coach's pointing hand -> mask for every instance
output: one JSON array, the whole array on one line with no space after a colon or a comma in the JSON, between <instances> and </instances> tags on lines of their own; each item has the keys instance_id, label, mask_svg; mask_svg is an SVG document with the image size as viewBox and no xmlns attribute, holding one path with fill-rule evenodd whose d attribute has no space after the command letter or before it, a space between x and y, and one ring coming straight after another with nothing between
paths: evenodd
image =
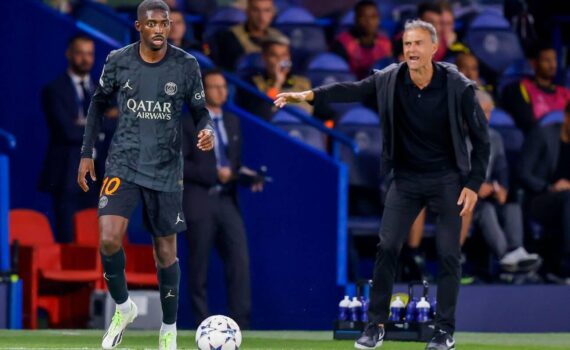
<instances>
[{"instance_id":1,"label":"coach's pointing hand","mask_svg":"<svg viewBox=\"0 0 570 350\"><path fill-rule=\"evenodd\" d=\"M202 129L198 134L198 142L197 146L200 150L204 151L208 151L214 148L214 133L212 130L208 129Z\"/></svg>"},{"instance_id":2,"label":"coach's pointing hand","mask_svg":"<svg viewBox=\"0 0 570 350\"><path fill-rule=\"evenodd\" d=\"M86 192L89 190L85 176L89 174L92 180L96 182L96 177L94 165L94 162L92 158L81 158L80 165L79 165L77 182L83 191Z\"/></svg>"},{"instance_id":3,"label":"coach's pointing hand","mask_svg":"<svg viewBox=\"0 0 570 350\"><path fill-rule=\"evenodd\" d=\"M474 191L468 188L463 188L458 200L457 205L463 205L463 208L460 213L460 216L463 216L467 214L472 212L474 208L478 198L477 197L477 193Z\"/></svg>"},{"instance_id":4,"label":"coach's pointing hand","mask_svg":"<svg viewBox=\"0 0 570 350\"><path fill-rule=\"evenodd\" d=\"M291 92L281 93L277 95L277 99L274 101L274 105L280 108L284 107L288 103L298 103L306 101L307 102L311 102L314 98L314 94L312 90L308 90L301 92Z\"/></svg>"}]
</instances>

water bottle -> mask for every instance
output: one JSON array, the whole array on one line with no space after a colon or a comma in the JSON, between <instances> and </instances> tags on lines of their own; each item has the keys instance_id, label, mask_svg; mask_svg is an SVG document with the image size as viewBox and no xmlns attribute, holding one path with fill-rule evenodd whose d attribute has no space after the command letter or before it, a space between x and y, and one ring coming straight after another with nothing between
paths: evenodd
<instances>
[{"instance_id":1,"label":"water bottle","mask_svg":"<svg viewBox=\"0 0 570 350\"><path fill-rule=\"evenodd\" d=\"M362 303L355 297L353 297L352 300L349 305L349 309L350 317L349 316L350 321L351 321L355 322L359 320L359 316L361 313L362 307Z\"/></svg>"},{"instance_id":2,"label":"water bottle","mask_svg":"<svg viewBox=\"0 0 570 350\"><path fill-rule=\"evenodd\" d=\"M406 312L405 321L408 322L413 322L415 321L416 305L417 301L416 298L414 298L410 300L407 305Z\"/></svg>"},{"instance_id":3,"label":"water bottle","mask_svg":"<svg viewBox=\"0 0 570 350\"><path fill-rule=\"evenodd\" d=\"M339 305L339 309L338 320L342 321L346 321L348 318L348 314L350 302L349 296L345 295L343 300L340 301Z\"/></svg>"},{"instance_id":4,"label":"water bottle","mask_svg":"<svg viewBox=\"0 0 570 350\"><path fill-rule=\"evenodd\" d=\"M429 319L430 305L428 301L427 301L425 297L421 297L420 301L418 302L416 306L417 312L417 322L427 322Z\"/></svg>"},{"instance_id":5,"label":"water bottle","mask_svg":"<svg viewBox=\"0 0 570 350\"><path fill-rule=\"evenodd\" d=\"M365 323L368 323L368 317L369 301L366 297L362 296L360 299L362 305L362 309L361 316L360 320Z\"/></svg>"},{"instance_id":6,"label":"water bottle","mask_svg":"<svg viewBox=\"0 0 570 350\"><path fill-rule=\"evenodd\" d=\"M404 304L400 297L396 295L396 299L390 304L390 315L389 320L393 322L401 322L402 312L404 308Z\"/></svg>"},{"instance_id":7,"label":"water bottle","mask_svg":"<svg viewBox=\"0 0 570 350\"><path fill-rule=\"evenodd\" d=\"M433 320L434 319L436 318L437 306L437 300L435 297L431 297L430 300L431 309L430 310L430 316Z\"/></svg>"}]
</instances>

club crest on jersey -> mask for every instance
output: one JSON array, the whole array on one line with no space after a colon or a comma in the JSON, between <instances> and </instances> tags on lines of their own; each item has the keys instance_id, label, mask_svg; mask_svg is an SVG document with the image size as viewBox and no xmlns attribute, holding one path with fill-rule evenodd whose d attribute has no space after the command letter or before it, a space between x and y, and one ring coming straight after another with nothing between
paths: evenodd
<instances>
[{"instance_id":1,"label":"club crest on jersey","mask_svg":"<svg viewBox=\"0 0 570 350\"><path fill-rule=\"evenodd\" d=\"M101 209L106 207L108 203L108 197L106 196L101 196L100 201L99 199L98 207Z\"/></svg>"},{"instance_id":2,"label":"club crest on jersey","mask_svg":"<svg viewBox=\"0 0 570 350\"><path fill-rule=\"evenodd\" d=\"M164 90L167 95L172 96L176 94L177 90L177 85L173 82L169 82L165 84Z\"/></svg>"}]
</instances>

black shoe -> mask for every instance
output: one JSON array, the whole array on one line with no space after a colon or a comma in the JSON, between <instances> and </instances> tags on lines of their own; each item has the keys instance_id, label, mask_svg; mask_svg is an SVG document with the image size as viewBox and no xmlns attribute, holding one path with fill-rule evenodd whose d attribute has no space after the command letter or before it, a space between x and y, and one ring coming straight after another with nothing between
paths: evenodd
<instances>
[{"instance_id":1,"label":"black shoe","mask_svg":"<svg viewBox=\"0 0 570 350\"><path fill-rule=\"evenodd\" d=\"M452 336L448 333L441 330L437 330L432 338L426 347L426 350L455 350L455 341Z\"/></svg>"},{"instance_id":2,"label":"black shoe","mask_svg":"<svg viewBox=\"0 0 570 350\"><path fill-rule=\"evenodd\" d=\"M378 325L374 323L369 323L366 327L362 334L355 343L354 345L356 349L375 349L381 346L384 338L385 332L383 327L378 327Z\"/></svg>"}]
</instances>

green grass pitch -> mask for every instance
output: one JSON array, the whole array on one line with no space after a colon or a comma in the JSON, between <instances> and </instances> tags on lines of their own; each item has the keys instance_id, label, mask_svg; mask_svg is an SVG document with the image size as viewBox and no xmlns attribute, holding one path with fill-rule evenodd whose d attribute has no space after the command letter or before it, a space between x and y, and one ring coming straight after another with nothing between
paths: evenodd
<instances>
[{"instance_id":1,"label":"green grass pitch","mask_svg":"<svg viewBox=\"0 0 570 350\"><path fill-rule=\"evenodd\" d=\"M0 331L0 349L100 349L100 342L103 330L42 330L40 331ZM456 338L458 350L531 350L570 349L570 333L542 334L509 334L487 333L457 333ZM330 350L353 349L353 341L332 341L332 332L263 331L249 331L243 333L244 340L240 349L247 350ZM158 344L158 331L136 331L132 330L126 332L122 344L116 349L156 349ZM385 342L380 349L391 350L424 350L425 343L395 342ZM178 349L196 349L194 341L194 332L186 331L178 331Z\"/></svg>"}]
</instances>

